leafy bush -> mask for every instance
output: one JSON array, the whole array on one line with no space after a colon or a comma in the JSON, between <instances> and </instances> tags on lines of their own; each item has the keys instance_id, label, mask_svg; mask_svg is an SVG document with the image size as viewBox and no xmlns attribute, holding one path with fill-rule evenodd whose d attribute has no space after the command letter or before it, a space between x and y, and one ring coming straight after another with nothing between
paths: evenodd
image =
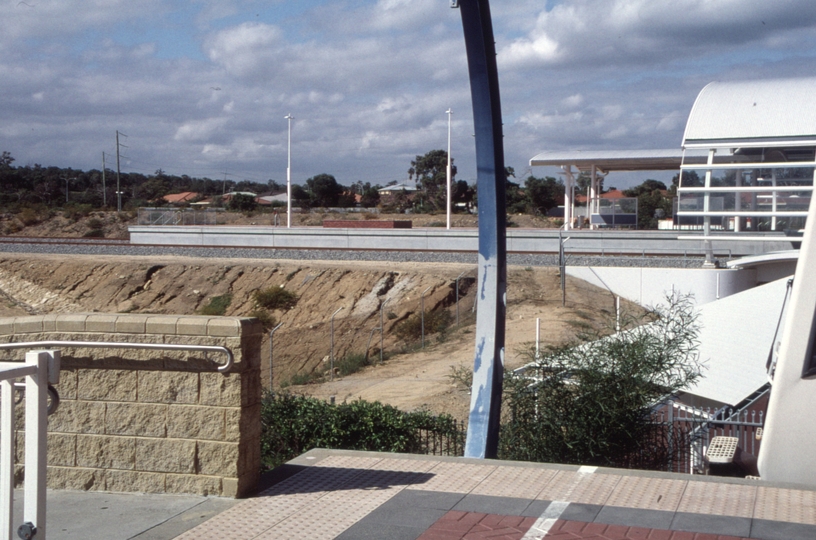
<instances>
[{"instance_id":1,"label":"leafy bush","mask_svg":"<svg viewBox=\"0 0 816 540\"><path fill-rule=\"evenodd\" d=\"M64 217L72 221L76 221L80 219L88 216L93 210L92 205L88 204L69 204L64 207L63 213Z\"/></svg>"},{"instance_id":2,"label":"leafy bush","mask_svg":"<svg viewBox=\"0 0 816 540\"><path fill-rule=\"evenodd\" d=\"M258 204L254 197L246 194L239 193L231 196L227 204L227 209L233 211L251 211L257 209Z\"/></svg>"},{"instance_id":3,"label":"leafy bush","mask_svg":"<svg viewBox=\"0 0 816 540\"><path fill-rule=\"evenodd\" d=\"M21 223L25 226L33 225L39 223L40 221L39 217L36 212L29 208L25 208L17 216Z\"/></svg>"},{"instance_id":4,"label":"leafy bush","mask_svg":"<svg viewBox=\"0 0 816 540\"><path fill-rule=\"evenodd\" d=\"M357 372L371 364L365 354L350 354L335 363L335 368L340 376L346 376Z\"/></svg>"},{"instance_id":5,"label":"leafy bush","mask_svg":"<svg viewBox=\"0 0 816 540\"><path fill-rule=\"evenodd\" d=\"M83 234L83 237L90 238L103 238L105 235L103 230L101 229L92 229Z\"/></svg>"},{"instance_id":6,"label":"leafy bush","mask_svg":"<svg viewBox=\"0 0 816 540\"><path fill-rule=\"evenodd\" d=\"M551 349L536 361L537 377L509 375L505 381L505 402L509 409L509 420L502 425L499 454L502 459L647 468L665 467L666 447L660 440L660 428L651 422L652 408L663 399L697 380L701 369L696 350L699 327L689 298L670 299L668 306L658 307L641 319L625 318L621 326L627 330L605 337L591 330L569 346ZM536 353L532 349L528 354L533 361Z\"/></svg>"},{"instance_id":7,"label":"leafy bush","mask_svg":"<svg viewBox=\"0 0 816 540\"><path fill-rule=\"evenodd\" d=\"M266 289L257 290L253 292L253 298L256 305L263 308L272 310L279 309L290 309L296 305L298 298L296 294L281 287L274 286Z\"/></svg>"},{"instance_id":8,"label":"leafy bush","mask_svg":"<svg viewBox=\"0 0 816 540\"><path fill-rule=\"evenodd\" d=\"M450 439L453 453L459 453L464 438L459 425L450 415L434 416L424 411L408 413L378 402L357 401L335 405L313 398L285 393L268 393L262 403L262 425L261 448L263 466L273 468L313 448L323 448L412 453L428 453L428 432Z\"/></svg>"},{"instance_id":9,"label":"leafy bush","mask_svg":"<svg viewBox=\"0 0 816 540\"><path fill-rule=\"evenodd\" d=\"M87 225L90 229L102 229L104 225L103 221L101 219L97 218L92 218L88 220Z\"/></svg>"},{"instance_id":10,"label":"leafy bush","mask_svg":"<svg viewBox=\"0 0 816 540\"><path fill-rule=\"evenodd\" d=\"M232 299L232 295L228 293L223 295L211 297L208 304L200 310L200 315L219 316L223 316L230 304Z\"/></svg>"},{"instance_id":11,"label":"leafy bush","mask_svg":"<svg viewBox=\"0 0 816 540\"><path fill-rule=\"evenodd\" d=\"M426 336L438 332L444 332L451 325L453 318L451 314L446 310L438 310L436 311L426 311L424 315L424 331ZM422 319L421 314L414 314L409 317L395 326L394 331L397 337L407 341L420 339L422 334Z\"/></svg>"}]
</instances>

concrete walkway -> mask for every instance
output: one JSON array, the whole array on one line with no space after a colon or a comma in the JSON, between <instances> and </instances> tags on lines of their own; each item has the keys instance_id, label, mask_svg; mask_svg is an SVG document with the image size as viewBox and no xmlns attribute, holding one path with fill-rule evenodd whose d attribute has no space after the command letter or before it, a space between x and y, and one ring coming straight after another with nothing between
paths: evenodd
<instances>
[{"instance_id":1,"label":"concrete walkway","mask_svg":"<svg viewBox=\"0 0 816 540\"><path fill-rule=\"evenodd\" d=\"M272 472L258 496L239 501L206 497L50 491L48 501L48 539L57 540L98 538L151 540L294 539L324 539L455 540L485 538L512 540L546 539L645 540L811 540L816 538L816 490L790 485L774 485L760 481L613 469L332 450L313 450Z\"/></svg>"},{"instance_id":2,"label":"concrete walkway","mask_svg":"<svg viewBox=\"0 0 816 540\"><path fill-rule=\"evenodd\" d=\"M773 485L759 481L612 469L361 452L314 450L285 465L280 474L289 477L177 537L181 540L237 538L248 539L401 539L446 540L498 538L518 540L593 539L733 540L747 538L771 540L816 539L816 491L796 486Z\"/></svg>"},{"instance_id":3,"label":"concrete walkway","mask_svg":"<svg viewBox=\"0 0 816 540\"><path fill-rule=\"evenodd\" d=\"M233 499L190 496L49 490L47 494L47 539L52 540L85 540L94 539L117 540L169 540L215 516L240 502ZM14 539L18 525L23 523L23 490L15 490L14 507Z\"/></svg>"}]
</instances>

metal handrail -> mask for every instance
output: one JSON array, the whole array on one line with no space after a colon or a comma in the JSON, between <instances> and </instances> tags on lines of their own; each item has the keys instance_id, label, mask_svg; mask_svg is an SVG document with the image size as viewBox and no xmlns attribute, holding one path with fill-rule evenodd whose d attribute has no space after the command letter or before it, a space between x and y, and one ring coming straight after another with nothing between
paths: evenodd
<instances>
[{"instance_id":1,"label":"metal handrail","mask_svg":"<svg viewBox=\"0 0 816 540\"><path fill-rule=\"evenodd\" d=\"M220 365L216 370L222 373L228 372L234 364L234 356L232 351L226 347L218 346L172 344L134 343L83 341L37 341L33 342L24 342L4 343L0 344L0 350L28 348L28 349L41 348L71 347L76 348L107 348L161 350L188 351L216 352L225 354L227 358L226 362Z\"/></svg>"}]
</instances>

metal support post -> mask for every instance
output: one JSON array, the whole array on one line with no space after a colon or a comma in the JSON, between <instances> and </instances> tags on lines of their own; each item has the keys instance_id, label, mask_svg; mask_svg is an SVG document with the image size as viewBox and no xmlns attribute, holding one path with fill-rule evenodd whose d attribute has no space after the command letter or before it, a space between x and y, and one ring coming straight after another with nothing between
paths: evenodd
<instances>
[{"instance_id":1,"label":"metal support post","mask_svg":"<svg viewBox=\"0 0 816 540\"><path fill-rule=\"evenodd\" d=\"M340 311L344 309L343 307L339 307L331 316L330 321L330 341L331 345L330 356L330 381L333 381L334 369L334 318Z\"/></svg>"},{"instance_id":2,"label":"metal support post","mask_svg":"<svg viewBox=\"0 0 816 540\"><path fill-rule=\"evenodd\" d=\"M424 290L421 294L421 301L420 305L421 313L421 348L425 349L424 348L425 344L425 334L424 317L425 313L424 304L424 296L427 291L431 289L430 285L429 287Z\"/></svg>"},{"instance_id":3,"label":"metal support post","mask_svg":"<svg viewBox=\"0 0 816 540\"><path fill-rule=\"evenodd\" d=\"M506 220L505 187L506 175L503 150L502 120L495 44L488 0L460 0L451 4L460 8L468 63L474 121L479 209L478 302L473 382L465 456L476 458L493 458L497 457L504 363L506 309L505 298L507 277L506 268Z\"/></svg>"},{"instance_id":4,"label":"metal support post","mask_svg":"<svg viewBox=\"0 0 816 540\"><path fill-rule=\"evenodd\" d=\"M455 284L456 290L455 292L456 296L456 323L457 327L460 323L459 306L459 279L468 271L463 271L455 280L456 286Z\"/></svg>"},{"instance_id":5,"label":"metal support post","mask_svg":"<svg viewBox=\"0 0 816 540\"><path fill-rule=\"evenodd\" d=\"M380 344L379 363L382 364L383 360L383 347L384 325L384 310L385 306L389 301L391 299L387 299L381 304L380 315Z\"/></svg>"},{"instance_id":6,"label":"metal support post","mask_svg":"<svg viewBox=\"0 0 816 540\"><path fill-rule=\"evenodd\" d=\"M273 386L273 334L285 323L281 322L270 331L269 336L269 343L270 359L269 368L270 380L269 389L272 390Z\"/></svg>"}]
</instances>

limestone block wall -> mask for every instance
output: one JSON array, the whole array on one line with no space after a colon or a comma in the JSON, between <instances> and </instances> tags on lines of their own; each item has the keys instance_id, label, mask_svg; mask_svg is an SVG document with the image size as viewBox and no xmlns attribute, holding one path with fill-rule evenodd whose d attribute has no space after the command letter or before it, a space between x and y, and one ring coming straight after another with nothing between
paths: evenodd
<instances>
[{"instance_id":1,"label":"limestone block wall","mask_svg":"<svg viewBox=\"0 0 816 540\"><path fill-rule=\"evenodd\" d=\"M216 367L226 359L221 354L194 352L81 348L62 348L62 370L57 388L62 402L48 422L48 487L56 489L102 490L124 492L179 493L239 497L253 488L260 470L260 348L263 329L256 319L128 314L72 314L22 317L0 319L0 342L20 342L54 340L189 344L225 346L233 351L236 362L228 374L219 373ZM27 350L0 351L0 361L22 361ZM24 439L22 431L17 438L17 461L23 463ZM22 410L18 415L18 428L22 428ZM23 471L20 464L18 481L22 481Z\"/></svg>"}]
</instances>

